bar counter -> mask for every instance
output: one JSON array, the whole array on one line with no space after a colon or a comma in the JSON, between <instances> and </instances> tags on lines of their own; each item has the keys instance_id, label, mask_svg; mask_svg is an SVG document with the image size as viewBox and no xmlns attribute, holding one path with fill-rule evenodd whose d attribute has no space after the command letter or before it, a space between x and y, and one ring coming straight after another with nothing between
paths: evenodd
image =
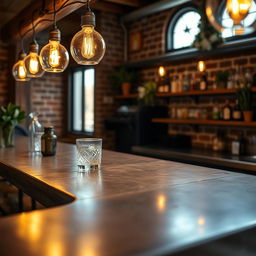
<instances>
[{"instance_id":1,"label":"bar counter","mask_svg":"<svg viewBox=\"0 0 256 256\"><path fill-rule=\"evenodd\" d=\"M114 152L105 150L103 154L103 165L101 171L83 174L77 172L75 153L75 145L58 143L57 153L55 157L30 156L27 150L27 141L23 139L18 139L14 148L0 149L0 175L6 178L19 188L49 208L18 214L0 219L0 256L46 256L125 255L157 255L181 253L189 249L248 230L256 225L256 176L162 160Z\"/></svg>"}]
</instances>

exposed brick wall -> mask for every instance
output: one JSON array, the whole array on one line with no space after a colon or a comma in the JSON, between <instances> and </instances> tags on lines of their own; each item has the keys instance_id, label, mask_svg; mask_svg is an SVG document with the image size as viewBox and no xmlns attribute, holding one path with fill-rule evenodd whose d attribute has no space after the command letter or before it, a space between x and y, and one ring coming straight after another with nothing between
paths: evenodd
<instances>
[{"instance_id":1,"label":"exposed brick wall","mask_svg":"<svg viewBox=\"0 0 256 256\"><path fill-rule=\"evenodd\" d=\"M95 100L95 136L103 138L104 148L114 149L114 132L106 130L104 122L108 117L112 116L116 109L117 105L112 96L116 95L117 89L113 85L110 80L110 75L113 71L116 66L123 64L124 58L123 36L123 32L118 15L109 13L108 12L104 12L99 14L97 18L97 28L102 35L105 41L106 45L106 52L105 56L99 65L96 66L96 77Z\"/></svg>"},{"instance_id":2,"label":"exposed brick wall","mask_svg":"<svg viewBox=\"0 0 256 256\"><path fill-rule=\"evenodd\" d=\"M129 35L139 30L142 35L143 41L141 50L136 52L129 52L128 57L130 62L141 61L147 59L159 57L165 53L166 45L166 35L167 25L172 16L179 8L176 8L158 13L141 19L134 22L128 26ZM212 141L217 132L221 132L228 135L228 138L232 139L237 135L243 133L244 136L256 135L255 128L204 126L197 127L189 125L169 125L169 134L185 134L191 136L192 140L192 145L196 147L212 148ZM232 55L225 55L206 60L206 66L211 86L212 85L214 76L218 70L229 70L238 65L244 68L251 67L256 73L256 55L251 53L236 52ZM168 104L171 114L171 109L182 107L189 108L193 107L200 108L204 108L211 110L213 105L217 104L220 108L225 104L225 100L229 99L232 105L234 102L234 95L220 95L218 96L199 96L197 102L195 97L174 97L170 99L164 99L158 100L162 104ZM178 75L186 71L191 75L193 73L197 73L197 60L178 62L174 63L165 64L168 73L172 75ZM138 70L142 81L155 81L157 78L157 67L149 68L145 67ZM157 65L160 66L162 62Z\"/></svg>"},{"instance_id":3,"label":"exposed brick wall","mask_svg":"<svg viewBox=\"0 0 256 256\"><path fill-rule=\"evenodd\" d=\"M58 136L63 136L66 131L66 123L65 123L67 112L66 91L67 85L67 81L65 78L65 73L58 74L50 73L46 72L43 77L31 80L30 82L31 90L31 110L40 113L40 122L45 126L55 126L55 131Z\"/></svg>"},{"instance_id":4,"label":"exposed brick wall","mask_svg":"<svg viewBox=\"0 0 256 256\"><path fill-rule=\"evenodd\" d=\"M8 89L8 73L10 72L9 67L10 66L6 65L8 62L8 49L0 44L0 106L6 105L7 104L9 100Z\"/></svg>"}]
</instances>

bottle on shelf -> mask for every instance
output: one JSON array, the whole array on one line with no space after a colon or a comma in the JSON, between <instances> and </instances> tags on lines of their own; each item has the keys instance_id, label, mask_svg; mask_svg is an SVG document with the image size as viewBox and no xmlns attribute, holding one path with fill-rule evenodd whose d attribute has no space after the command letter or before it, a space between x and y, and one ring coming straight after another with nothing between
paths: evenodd
<instances>
[{"instance_id":1,"label":"bottle on shelf","mask_svg":"<svg viewBox=\"0 0 256 256\"><path fill-rule=\"evenodd\" d=\"M240 75L239 68L237 65L235 68L234 80L234 84L235 82L234 87L237 88L235 89L240 88Z\"/></svg>"},{"instance_id":2,"label":"bottle on shelf","mask_svg":"<svg viewBox=\"0 0 256 256\"><path fill-rule=\"evenodd\" d=\"M213 137L212 145L212 149L215 151L223 151L225 148L225 140L224 135L219 132L216 134L217 135Z\"/></svg>"},{"instance_id":3,"label":"bottle on shelf","mask_svg":"<svg viewBox=\"0 0 256 256\"><path fill-rule=\"evenodd\" d=\"M235 88L234 73L234 72L232 69L229 73L228 71L228 78L227 85L227 89L231 89Z\"/></svg>"},{"instance_id":4,"label":"bottle on shelf","mask_svg":"<svg viewBox=\"0 0 256 256\"><path fill-rule=\"evenodd\" d=\"M190 89L190 81L187 71L185 71L183 78L183 91L189 91Z\"/></svg>"},{"instance_id":5,"label":"bottle on shelf","mask_svg":"<svg viewBox=\"0 0 256 256\"><path fill-rule=\"evenodd\" d=\"M213 107L212 115L212 119L215 120L219 120L220 118L220 113L219 108L220 107L217 106Z\"/></svg>"},{"instance_id":6,"label":"bottle on shelf","mask_svg":"<svg viewBox=\"0 0 256 256\"><path fill-rule=\"evenodd\" d=\"M179 74L178 79L178 92L182 92L183 90L183 79L182 74Z\"/></svg>"},{"instance_id":7,"label":"bottle on shelf","mask_svg":"<svg viewBox=\"0 0 256 256\"><path fill-rule=\"evenodd\" d=\"M229 121L230 119L231 121L232 113L232 109L228 101L229 100L227 100L222 110L222 116L223 120Z\"/></svg>"},{"instance_id":8,"label":"bottle on shelf","mask_svg":"<svg viewBox=\"0 0 256 256\"><path fill-rule=\"evenodd\" d=\"M171 81L171 92L173 93L177 93L178 91L178 77L177 76L173 76L173 79Z\"/></svg>"},{"instance_id":9,"label":"bottle on shelf","mask_svg":"<svg viewBox=\"0 0 256 256\"><path fill-rule=\"evenodd\" d=\"M245 73L244 76L244 86L251 87L253 83L253 78L250 68L247 68Z\"/></svg>"},{"instance_id":10,"label":"bottle on shelf","mask_svg":"<svg viewBox=\"0 0 256 256\"><path fill-rule=\"evenodd\" d=\"M241 134L237 136L232 140L231 145L231 153L234 155L240 155L244 154L245 143L242 132Z\"/></svg>"},{"instance_id":11,"label":"bottle on shelf","mask_svg":"<svg viewBox=\"0 0 256 256\"><path fill-rule=\"evenodd\" d=\"M239 102L238 104L238 99L236 99L235 105L233 109L232 115L232 119L236 121L241 121L242 119L242 111L240 109Z\"/></svg>"},{"instance_id":12,"label":"bottle on shelf","mask_svg":"<svg viewBox=\"0 0 256 256\"><path fill-rule=\"evenodd\" d=\"M203 72L200 79L199 88L201 90L207 90L208 83L207 79L207 75L206 72Z\"/></svg>"},{"instance_id":13,"label":"bottle on shelf","mask_svg":"<svg viewBox=\"0 0 256 256\"><path fill-rule=\"evenodd\" d=\"M193 72L191 76L190 90L196 90L197 88L196 84L197 82L196 78L196 74Z\"/></svg>"}]
</instances>

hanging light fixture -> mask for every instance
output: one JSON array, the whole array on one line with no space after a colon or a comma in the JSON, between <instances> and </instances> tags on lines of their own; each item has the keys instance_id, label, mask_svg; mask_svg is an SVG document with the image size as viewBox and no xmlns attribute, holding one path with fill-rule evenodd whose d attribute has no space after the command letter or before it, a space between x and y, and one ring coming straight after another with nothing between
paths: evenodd
<instances>
[{"instance_id":1,"label":"hanging light fixture","mask_svg":"<svg viewBox=\"0 0 256 256\"><path fill-rule=\"evenodd\" d=\"M214 0L207 0L206 3L206 14L208 18L208 19L216 30L222 33L228 32L233 29L235 35L241 35L239 34L249 33L253 32L255 28L254 28L253 24L249 27L245 27L242 21L246 18L249 12L251 6L253 2L253 0L226 0L226 4L224 8L225 8L229 16L233 21L233 27L227 27L222 24L222 18L218 18L218 16L220 12L221 5L221 1L219 0L218 1Z\"/></svg>"},{"instance_id":2,"label":"hanging light fixture","mask_svg":"<svg viewBox=\"0 0 256 256\"><path fill-rule=\"evenodd\" d=\"M87 2L87 9L85 13L81 18L81 24L82 28L72 39L70 48L71 54L74 59L78 64L85 65L95 65L99 63L103 57L105 53L106 45L105 47L105 42L102 36L94 29L96 25L95 14L91 10L89 4L89 0Z\"/></svg>"},{"instance_id":3,"label":"hanging light fixture","mask_svg":"<svg viewBox=\"0 0 256 256\"><path fill-rule=\"evenodd\" d=\"M28 76L24 61L25 56L26 58L26 53L23 51L22 50L19 54L19 59L17 63L15 63L12 69L12 72L14 77L16 81L28 81L31 79Z\"/></svg>"},{"instance_id":4,"label":"hanging light fixture","mask_svg":"<svg viewBox=\"0 0 256 256\"><path fill-rule=\"evenodd\" d=\"M54 26L52 30L50 31L49 36L49 43L42 48L40 54L40 62L44 70L48 72L63 72L66 68L69 62L69 56L68 52L64 46L60 44L61 37L61 33L59 29L57 28L56 23L56 15L55 4L55 0L54 1Z\"/></svg>"},{"instance_id":5,"label":"hanging light fixture","mask_svg":"<svg viewBox=\"0 0 256 256\"><path fill-rule=\"evenodd\" d=\"M23 38L20 32L20 28L19 31L21 39L21 52L19 54L19 61L14 64L12 69L12 73L16 81L28 81L31 79L28 76L24 61L24 59L26 56L26 54L24 50L23 39Z\"/></svg>"},{"instance_id":6,"label":"hanging light fixture","mask_svg":"<svg viewBox=\"0 0 256 256\"><path fill-rule=\"evenodd\" d=\"M30 52L28 56L26 57L25 57L24 61L28 76L29 77L35 78L43 76L44 72L45 72L42 67L40 63L38 52L39 50L39 46L36 41L35 34L34 19L32 14L32 22L33 36L33 40L31 44L30 45Z\"/></svg>"}]
</instances>

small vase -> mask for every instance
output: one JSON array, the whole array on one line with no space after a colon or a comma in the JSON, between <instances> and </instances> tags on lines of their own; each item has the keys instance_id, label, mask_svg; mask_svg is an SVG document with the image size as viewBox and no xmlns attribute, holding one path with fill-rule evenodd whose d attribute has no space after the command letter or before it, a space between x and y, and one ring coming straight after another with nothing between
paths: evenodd
<instances>
[{"instance_id":1,"label":"small vase","mask_svg":"<svg viewBox=\"0 0 256 256\"><path fill-rule=\"evenodd\" d=\"M9 125L8 126L2 127L2 134L3 146L6 147L13 147L14 145L14 131L15 126Z\"/></svg>"},{"instance_id":2,"label":"small vase","mask_svg":"<svg viewBox=\"0 0 256 256\"><path fill-rule=\"evenodd\" d=\"M252 122L253 120L253 111L243 111L243 115L245 123L246 122Z\"/></svg>"},{"instance_id":3,"label":"small vase","mask_svg":"<svg viewBox=\"0 0 256 256\"><path fill-rule=\"evenodd\" d=\"M129 95L130 93L131 84L127 82L123 83L122 84L122 91L123 95Z\"/></svg>"}]
</instances>

